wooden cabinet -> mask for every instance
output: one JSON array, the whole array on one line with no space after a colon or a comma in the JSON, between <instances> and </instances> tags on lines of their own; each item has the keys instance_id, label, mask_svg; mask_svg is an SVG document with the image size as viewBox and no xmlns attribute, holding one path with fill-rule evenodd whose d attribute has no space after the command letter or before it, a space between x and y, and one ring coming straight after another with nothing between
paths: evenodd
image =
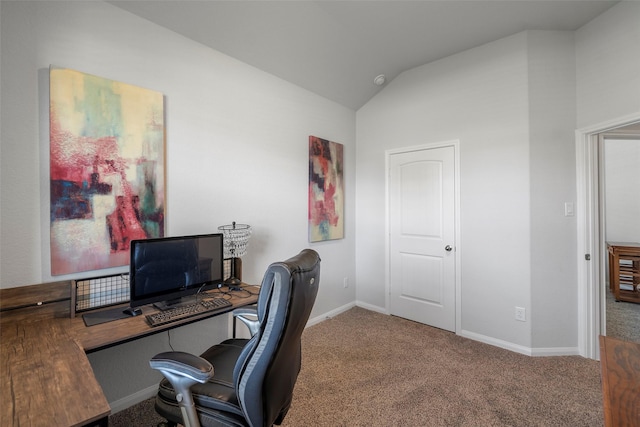
<instances>
[{"instance_id":1,"label":"wooden cabinet","mask_svg":"<svg viewBox=\"0 0 640 427\"><path fill-rule=\"evenodd\" d=\"M616 301L622 301L640 303L640 243L634 242L608 242L609 263L610 291L614 294Z\"/></svg>"}]
</instances>

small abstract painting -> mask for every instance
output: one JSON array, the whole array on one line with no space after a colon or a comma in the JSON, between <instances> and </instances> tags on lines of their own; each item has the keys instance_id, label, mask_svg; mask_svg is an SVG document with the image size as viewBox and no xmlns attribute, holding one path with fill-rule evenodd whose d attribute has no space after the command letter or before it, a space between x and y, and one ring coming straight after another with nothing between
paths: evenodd
<instances>
[{"instance_id":1,"label":"small abstract painting","mask_svg":"<svg viewBox=\"0 0 640 427\"><path fill-rule=\"evenodd\" d=\"M344 194L343 145L310 135L309 140L309 187L308 204L309 242L317 242L344 238Z\"/></svg>"},{"instance_id":2,"label":"small abstract painting","mask_svg":"<svg viewBox=\"0 0 640 427\"><path fill-rule=\"evenodd\" d=\"M165 154L164 99L161 93L68 69L51 67L50 72L50 230L52 276L126 265L129 263L129 244L131 240L164 236L165 196Z\"/></svg>"}]
</instances>

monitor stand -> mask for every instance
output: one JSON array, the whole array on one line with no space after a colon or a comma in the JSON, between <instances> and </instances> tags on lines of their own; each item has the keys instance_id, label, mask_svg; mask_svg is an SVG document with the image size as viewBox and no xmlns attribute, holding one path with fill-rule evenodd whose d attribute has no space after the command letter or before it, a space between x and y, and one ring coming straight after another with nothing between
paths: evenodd
<instances>
[{"instance_id":1,"label":"monitor stand","mask_svg":"<svg viewBox=\"0 0 640 427\"><path fill-rule=\"evenodd\" d=\"M175 308L179 308L184 306L191 305L197 302L197 295L190 295L192 296L187 296L179 298L173 300L161 301L152 304L154 307L162 311Z\"/></svg>"}]
</instances>

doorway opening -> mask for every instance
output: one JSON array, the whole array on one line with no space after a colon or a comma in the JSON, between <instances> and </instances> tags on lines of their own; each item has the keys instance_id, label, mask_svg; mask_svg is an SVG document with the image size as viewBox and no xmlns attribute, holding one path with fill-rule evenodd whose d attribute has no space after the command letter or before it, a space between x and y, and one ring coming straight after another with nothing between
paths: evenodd
<instances>
[{"instance_id":1,"label":"doorway opening","mask_svg":"<svg viewBox=\"0 0 640 427\"><path fill-rule=\"evenodd\" d=\"M605 292L607 257L604 221L604 192L602 187L604 170L602 166L604 143L604 136L620 136L628 134L640 133L640 115L628 117L580 130L576 132L578 241L578 285L579 339L578 345L582 356L594 359L599 359L598 336L606 332L606 296Z\"/></svg>"}]
</instances>

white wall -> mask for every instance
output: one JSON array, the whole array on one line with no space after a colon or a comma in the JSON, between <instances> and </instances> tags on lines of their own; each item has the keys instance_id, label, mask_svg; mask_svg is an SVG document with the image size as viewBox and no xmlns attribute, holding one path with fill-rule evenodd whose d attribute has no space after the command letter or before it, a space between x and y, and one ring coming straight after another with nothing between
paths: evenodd
<instances>
[{"instance_id":1,"label":"white wall","mask_svg":"<svg viewBox=\"0 0 640 427\"><path fill-rule=\"evenodd\" d=\"M640 242L640 139L620 139L612 138L604 141L604 150L605 219L606 223L605 240L612 242Z\"/></svg>"},{"instance_id":2,"label":"white wall","mask_svg":"<svg viewBox=\"0 0 640 427\"><path fill-rule=\"evenodd\" d=\"M640 2L632 1L623 1L610 9L576 31L577 118L577 129L595 126L603 123L633 115L640 116Z\"/></svg>"},{"instance_id":3,"label":"white wall","mask_svg":"<svg viewBox=\"0 0 640 427\"><path fill-rule=\"evenodd\" d=\"M603 123L627 118L640 121L640 2L625 1L615 6L576 31L577 97L577 128L593 127ZM607 231L606 240L636 241L640 239L638 228L638 194L637 184L640 180L638 164L638 141L612 141L605 142L605 182ZM626 180L637 183L635 187L626 187L621 181ZM632 194L631 198L626 198L624 194Z\"/></svg>"},{"instance_id":4,"label":"white wall","mask_svg":"<svg viewBox=\"0 0 640 427\"><path fill-rule=\"evenodd\" d=\"M359 302L385 309L385 150L450 140L460 140L461 241L462 311L462 330L464 334L524 347L531 346L531 323L514 321L514 306L530 307L530 237L528 91L527 36L521 33L408 71L397 77L371 101L357 112L357 239L356 254L357 298Z\"/></svg>"},{"instance_id":5,"label":"white wall","mask_svg":"<svg viewBox=\"0 0 640 427\"><path fill-rule=\"evenodd\" d=\"M254 231L247 255L243 259L245 281L258 284L268 263L293 255L306 246L318 250L322 259L321 287L312 318L354 302L356 287L342 288L343 276L355 283L354 253L355 247L355 112L157 26L104 2L1 2L1 159L0 286L6 288L72 277L51 277L49 256L48 123L48 66L52 64L164 92L166 103L167 165L167 235L213 232L221 225L235 221L252 224ZM345 239L319 244L308 244L307 234L308 135L314 135L345 144L346 217ZM147 362L153 350L168 349L167 335L163 334L91 355L96 374L111 403L158 381ZM175 349L198 349L203 341L194 327L172 331ZM217 334L226 334L226 319L211 323L213 343ZM95 271L74 276L86 277Z\"/></svg>"},{"instance_id":6,"label":"white wall","mask_svg":"<svg viewBox=\"0 0 640 427\"><path fill-rule=\"evenodd\" d=\"M578 308L576 302L577 286L576 255L576 217L564 215L565 202L575 205L576 197L575 143L574 137L576 108L575 103L575 75L574 32L530 31L528 35L529 75L530 179L531 227L531 298L532 346L536 352L573 352L577 344L577 318Z\"/></svg>"}]
</instances>

